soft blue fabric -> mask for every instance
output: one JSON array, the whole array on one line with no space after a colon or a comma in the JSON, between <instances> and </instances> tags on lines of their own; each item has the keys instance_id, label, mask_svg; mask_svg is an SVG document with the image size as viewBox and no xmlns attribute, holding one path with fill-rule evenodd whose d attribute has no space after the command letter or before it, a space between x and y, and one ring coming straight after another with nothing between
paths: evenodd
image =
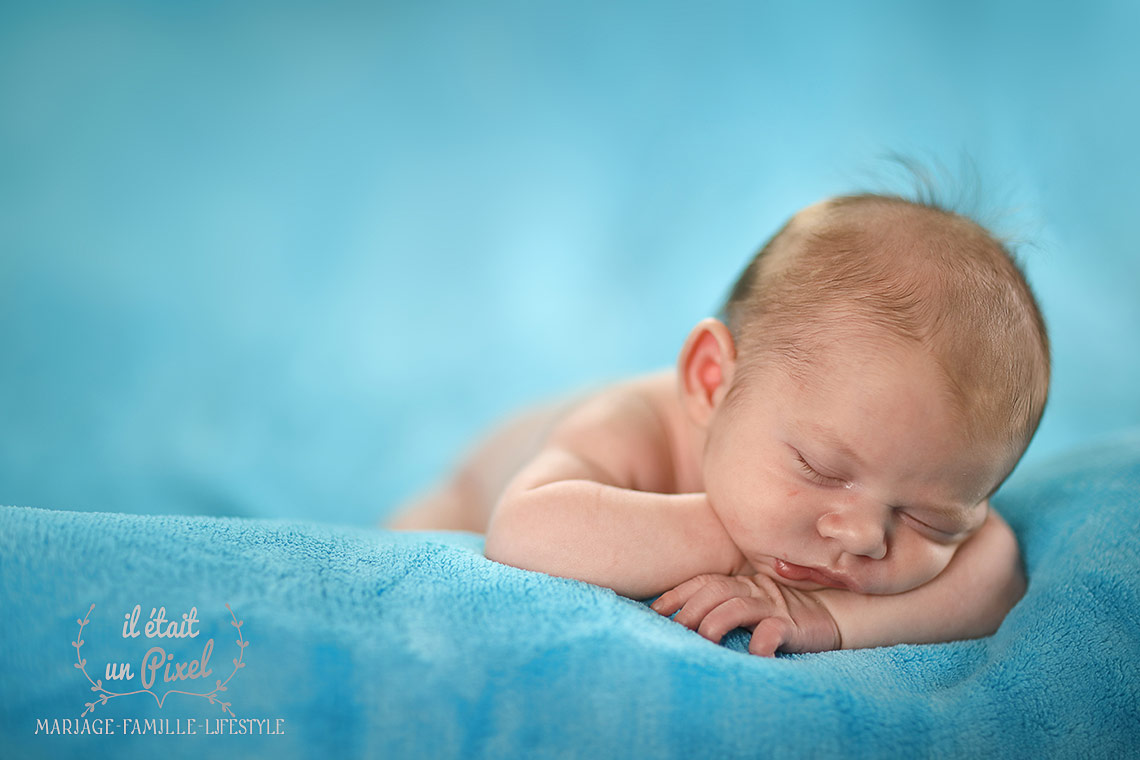
<instances>
[{"instance_id":1,"label":"soft blue fabric","mask_svg":"<svg viewBox=\"0 0 1140 760\"><path fill-rule=\"evenodd\" d=\"M0 511L2 737L6 756L135 755L305 757L803 757L1120 757L1140 746L1140 625L1140 433L1081 451L1016 477L997 501L1022 541L1031 585L995 636L976 641L759 659L745 654L746 638L737 631L720 647L605 589L497 565L480 556L481 539L468 534L404 534L286 521L84 513L8 507ZM285 734L223 737L201 733L223 710L197 697L171 694L161 711L143 694L96 706L89 718L161 718L199 721L194 736L36 736L36 719L78 718L93 694L74 662L77 622L90 612L81 647L92 671L108 660L140 656L147 644L122 638L123 614L135 604L167 606L172 619L196 605L202 634L217 638L211 663L223 679L237 654L236 620L247 642L243 663L223 695L238 718L283 719Z\"/></svg>"}]
</instances>

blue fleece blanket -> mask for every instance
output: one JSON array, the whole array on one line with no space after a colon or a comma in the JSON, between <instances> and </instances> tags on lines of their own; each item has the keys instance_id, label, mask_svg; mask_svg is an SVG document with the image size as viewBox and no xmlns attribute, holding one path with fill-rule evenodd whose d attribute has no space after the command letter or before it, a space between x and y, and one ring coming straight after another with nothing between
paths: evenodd
<instances>
[{"instance_id":1,"label":"blue fleece blanket","mask_svg":"<svg viewBox=\"0 0 1140 760\"><path fill-rule=\"evenodd\" d=\"M744 633L735 631L720 647L603 588L497 565L481 557L481 538L464 534L399 534L299 522L67 512L9 507L0 511L2 742L5 757L118 756L407 757L579 757L922 756L1121 757L1140 746L1140 602L1140 434L1019 474L996 501L1022 541L1031 586L996 635L983 640L758 659L747 655Z\"/></svg>"}]
</instances>

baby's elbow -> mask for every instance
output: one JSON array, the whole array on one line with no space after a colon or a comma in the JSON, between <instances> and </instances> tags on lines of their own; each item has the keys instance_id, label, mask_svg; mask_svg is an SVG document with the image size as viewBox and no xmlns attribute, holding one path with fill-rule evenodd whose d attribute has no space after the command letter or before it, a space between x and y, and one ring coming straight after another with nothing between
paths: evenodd
<instances>
[{"instance_id":1,"label":"baby's elbow","mask_svg":"<svg viewBox=\"0 0 1140 760\"><path fill-rule=\"evenodd\" d=\"M505 498L497 506L489 524L484 545L484 556L493 561L520 568L532 570L537 569L535 561L536 557L537 543L532 518L519 499Z\"/></svg>"},{"instance_id":2,"label":"baby's elbow","mask_svg":"<svg viewBox=\"0 0 1140 760\"><path fill-rule=\"evenodd\" d=\"M484 556L496 562L526 570L593 582L594 558L597 553L590 550L596 536L593 524L585 521L574 511L573 506L580 497L580 489L574 484L559 483L549 487L540 487L508 493L497 506L489 524L484 545Z\"/></svg>"},{"instance_id":3,"label":"baby's elbow","mask_svg":"<svg viewBox=\"0 0 1140 760\"><path fill-rule=\"evenodd\" d=\"M504 504L500 504L493 514L485 534L484 556L494 561L510 565L508 558L512 542L512 534L516 531L513 521L504 508Z\"/></svg>"}]
</instances>

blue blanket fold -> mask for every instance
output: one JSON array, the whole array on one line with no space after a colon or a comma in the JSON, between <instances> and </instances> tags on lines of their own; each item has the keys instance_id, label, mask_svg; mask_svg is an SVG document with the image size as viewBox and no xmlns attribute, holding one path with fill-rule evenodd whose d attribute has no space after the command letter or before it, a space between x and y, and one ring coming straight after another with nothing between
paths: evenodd
<instances>
[{"instance_id":1,"label":"blue blanket fold","mask_svg":"<svg viewBox=\"0 0 1140 760\"><path fill-rule=\"evenodd\" d=\"M278 758L322 756L509 757L1089 756L1120 757L1140 747L1140 603L1140 434L1079 452L1014 478L995 502L1021 538L1030 588L995 636L975 641L758 659L747 655L747 637L736 631L720 647L604 588L501 566L481 557L481 537L465 534L403 534L299 522L67 512L11 507L0 509L0 652L0 736L6 757L165 755L180 758L219 754ZM149 636L146 625L161 606L168 622L151 633L175 632L193 607L196 636ZM146 693L147 651L156 646L166 655ZM131 679L108 679L108 663L131 667ZM100 727L114 734L65 733Z\"/></svg>"}]
</instances>

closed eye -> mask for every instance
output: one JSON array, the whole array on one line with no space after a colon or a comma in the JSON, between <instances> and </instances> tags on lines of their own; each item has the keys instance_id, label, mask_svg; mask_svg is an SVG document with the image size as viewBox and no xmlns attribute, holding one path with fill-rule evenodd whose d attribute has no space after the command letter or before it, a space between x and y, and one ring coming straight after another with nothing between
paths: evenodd
<instances>
[{"instance_id":1,"label":"closed eye","mask_svg":"<svg viewBox=\"0 0 1140 760\"><path fill-rule=\"evenodd\" d=\"M935 535L935 537L945 540L954 539L962 532L958 530L945 530L935 526L920 519L911 513L900 510L903 517L921 530Z\"/></svg>"},{"instance_id":2,"label":"closed eye","mask_svg":"<svg viewBox=\"0 0 1140 760\"><path fill-rule=\"evenodd\" d=\"M799 464L799 468L805 477L810 481L818 485L826 486L841 485L845 482L840 479L827 476L820 473L806 461L800 452L795 451L796 458Z\"/></svg>"}]
</instances>

